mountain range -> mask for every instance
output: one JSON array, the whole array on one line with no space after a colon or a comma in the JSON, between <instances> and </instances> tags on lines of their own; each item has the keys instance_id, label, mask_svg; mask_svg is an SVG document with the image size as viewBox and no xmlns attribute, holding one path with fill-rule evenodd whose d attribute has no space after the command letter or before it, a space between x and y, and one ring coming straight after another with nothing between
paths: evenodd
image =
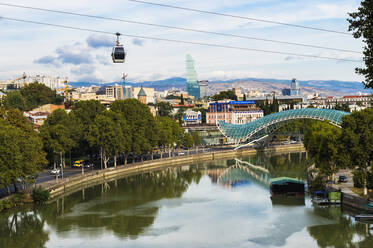
<instances>
[{"instance_id":1,"label":"mountain range","mask_svg":"<svg viewBox=\"0 0 373 248\"><path fill-rule=\"evenodd\" d=\"M318 93L325 96L335 96L348 95L362 93L373 93L372 90L365 89L361 82L351 81L323 80L309 80L305 81L298 81L302 92L302 94L311 94ZM283 88L289 88L290 86L291 80L256 78L245 78L241 79L233 79L222 81L209 81L209 93L214 94L217 92L237 87L241 87L244 91L255 90L270 92L274 91L280 93ZM173 88L182 90L186 90L186 79L181 77L168 78L168 79L153 81L145 81L136 83L130 82L124 83L129 86L136 87L142 86L145 87L151 87L158 91L167 90ZM93 85L109 86L114 84L116 82L105 83L101 84L86 82L71 82L70 85L74 87L87 87ZM121 82L117 82L117 84L121 84Z\"/></svg>"}]
</instances>

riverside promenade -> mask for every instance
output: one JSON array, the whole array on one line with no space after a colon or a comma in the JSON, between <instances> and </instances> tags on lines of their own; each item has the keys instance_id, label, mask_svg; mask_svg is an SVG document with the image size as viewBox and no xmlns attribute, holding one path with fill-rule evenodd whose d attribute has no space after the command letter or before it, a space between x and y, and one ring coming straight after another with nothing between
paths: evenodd
<instances>
[{"instance_id":1,"label":"riverside promenade","mask_svg":"<svg viewBox=\"0 0 373 248\"><path fill-rule=\"evenodd\" d=\"M114 167L96 171L92 171L82 174L72 176L67 178L50 181L37 184L36 186L40 186L50 191L50 196L51 200L65 194L69 194L84 188L103 183L119 178L158 170L192 163L196 163L205 161L209 161L217 159L247 155L254 155L258 152L262 151L269 152L282 152L305 151L303 144L292 144L288 145L285 145L270 147L258 150L254 148L249 148L237 150L228 150L205 152L200 151L200 153L175 157L152 160L130 164L125 166L121 165Z\"/></svg>"}]
</instances>

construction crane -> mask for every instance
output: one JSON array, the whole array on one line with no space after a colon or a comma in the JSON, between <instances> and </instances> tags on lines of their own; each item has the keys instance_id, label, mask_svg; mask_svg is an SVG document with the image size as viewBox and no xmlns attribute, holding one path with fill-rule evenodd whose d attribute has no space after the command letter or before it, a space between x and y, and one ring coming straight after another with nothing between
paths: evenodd
<instances>
[{"instance_id":1,"label":"construction crane","mask_svg":"<svg viewBox=\"0 0 373 248\"><path fill-rule=\"evenodd\" d=\"M15 82L22 80L23 80L23 86L26 86L26 79L27 77L25 71L22 76L13 80L13 84L16 86L18 84ZM16 88L18 87L14 87Z\"/></svg>"}]
</instances>

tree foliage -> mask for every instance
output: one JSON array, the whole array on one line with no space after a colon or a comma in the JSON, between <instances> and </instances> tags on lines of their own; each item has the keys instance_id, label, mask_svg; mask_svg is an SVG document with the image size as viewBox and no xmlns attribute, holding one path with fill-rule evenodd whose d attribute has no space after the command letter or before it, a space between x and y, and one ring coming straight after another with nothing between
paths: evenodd
<instances>
[{"instance_id":1,"label":"tree foliage","mask_svg":"<svg viewBox=\"0 0 373 248\"><path fill-rule=\"evenodd\" d=\"M338 171L340 163L338 163L339 159L339 141L341 133L341 129L330 124L325 122L313 122L310 127L307 128L304 135L304 144L307 150L310 154L315 160L315 165L323 175L328 176L332 176Z\"/></svg>"},{"instance_id":2,"label":"tree foliage","mask_svg":"<svg viewBox=\"0 0 373 248\"><path fill-rule=\"evenodd\" d=\"M156 106L158 110L158 115L161 116L166 116L170 117L173 109L173 106L168 102L160 102L156 104Z\"/></svg>"},{"instance_id":3,"label":"tree foliage","mask_svg":"<svg viewBox=\"0 0 373 248\"><path fill-rule=\"evenodd\" d=\"M279 112L279 105L278 101L274 96L272 102L267 101L269 100L263 101L257 101L256 106L263 110L264 114L264 115L268 115L274 113Z\"/></svg>"},{"instance_id":4,"label":"tree foliage","mask_svg":"<svg viewBox=\"0 0 373 248\"><path fill-rule=\"evenodd\" d=\"M368 167L372 165L373 157L373 109L366 109L361 111L356 111L348 115L343 117L342 128L342 134L340 139L341 149L340 154L341 158L340 163L353 169L357 169L362 172L364 177L363 182L366 194L367 171Z\"/></svg>"},{"instance_id":5,"label":"tree foliage","mask_svg":"<svg viewBox=\"0 0 373 248\"><path fill-rule=\"evenodd\" d=\"M358 39L362 37L365 44L366 42L363 53L364 55L365 68L356 68L356 73L362 75L366 78L363 82L366 88L373 88L373 2L370 0L362 0L357 12L349 13L350 17L347 21L350 23L349 27L349 31L353 31L354 38Z\"/></svg>"},{"instance_id":6,"label":"tree foliage","mask_svg":"<svg viewBox=\"0 0 373 248\"><path fill-rule=\"evenodd\" d=\"M47 163L43 149L43 145L42 140L37 132L33 130L32 126L28 123L26 119L19 110L11 110L6 112L1 109L0 114L0 184L6 187L12 184L15 185L18 178L25 182L31 182L41 170L43 165Z\"/></svg>"},{"instance_id":7,"label":"tree foliage","mask_svg":"<svg viewBox=\"0 0 373 248\"><path fill-rule=\"evenodd\" d=\"M237 101L237 96L235 94L233 90L229 90L227 91L222 91L217 94L213 95L211 98L215 101L223 100L228 99L229 99Z\"/></svg>"},{"instance_id":8,"label":"tree foliage","mask_svg":"<svg viewBox=\"0 0 373 248\"><path fill-rule=\"evenodd\" d=\"M336 110L344 111L346 112L350 112L350 109L348 103L343 103L341 104L336 104L334 108Z\"/></svg>"},{"instance_id":9,"label":"tree foliage","mask_svg":"<svg viewBox=\"0 0 373 248\"><path fill-rule=\"evenodd\" d=\"M56 91L51 89L43 84L36 82L27 85L23 87L18 91L9 91L3 100L3 106L7 109L16 108L22 111L28 111L38 107L45 104L55 104L59 105L63 103L64 97L56 94Z\"/></svg>"}]
</instances>

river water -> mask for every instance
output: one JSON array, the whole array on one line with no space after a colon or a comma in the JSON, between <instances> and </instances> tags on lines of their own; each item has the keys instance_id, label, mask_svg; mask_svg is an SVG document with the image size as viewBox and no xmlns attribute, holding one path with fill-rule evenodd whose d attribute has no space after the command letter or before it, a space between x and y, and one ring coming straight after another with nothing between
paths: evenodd
<instances>
[{"instance_id":1,"label":"river water","mask_svg":"<svg viewBox=\"0 0 373 248\"><path fill-rule=\"evenodd\" d=\"M287 199L279 201L271 201L268 183L270 178L284 176L306 179L306 167L308 163L305 153L277 154L262 153L255 156L232 159L219 160L179 167L116 180L85 189L59 199L48 205L37 208L26 208L0 213L0 248L37 247L69 247L73 248L98 247L215 247L373 247L373 231L369 225L353 221L349 212L343 211L338 207L313 207L309 197L299 200Z\"/></svg>"}]
</instances>

